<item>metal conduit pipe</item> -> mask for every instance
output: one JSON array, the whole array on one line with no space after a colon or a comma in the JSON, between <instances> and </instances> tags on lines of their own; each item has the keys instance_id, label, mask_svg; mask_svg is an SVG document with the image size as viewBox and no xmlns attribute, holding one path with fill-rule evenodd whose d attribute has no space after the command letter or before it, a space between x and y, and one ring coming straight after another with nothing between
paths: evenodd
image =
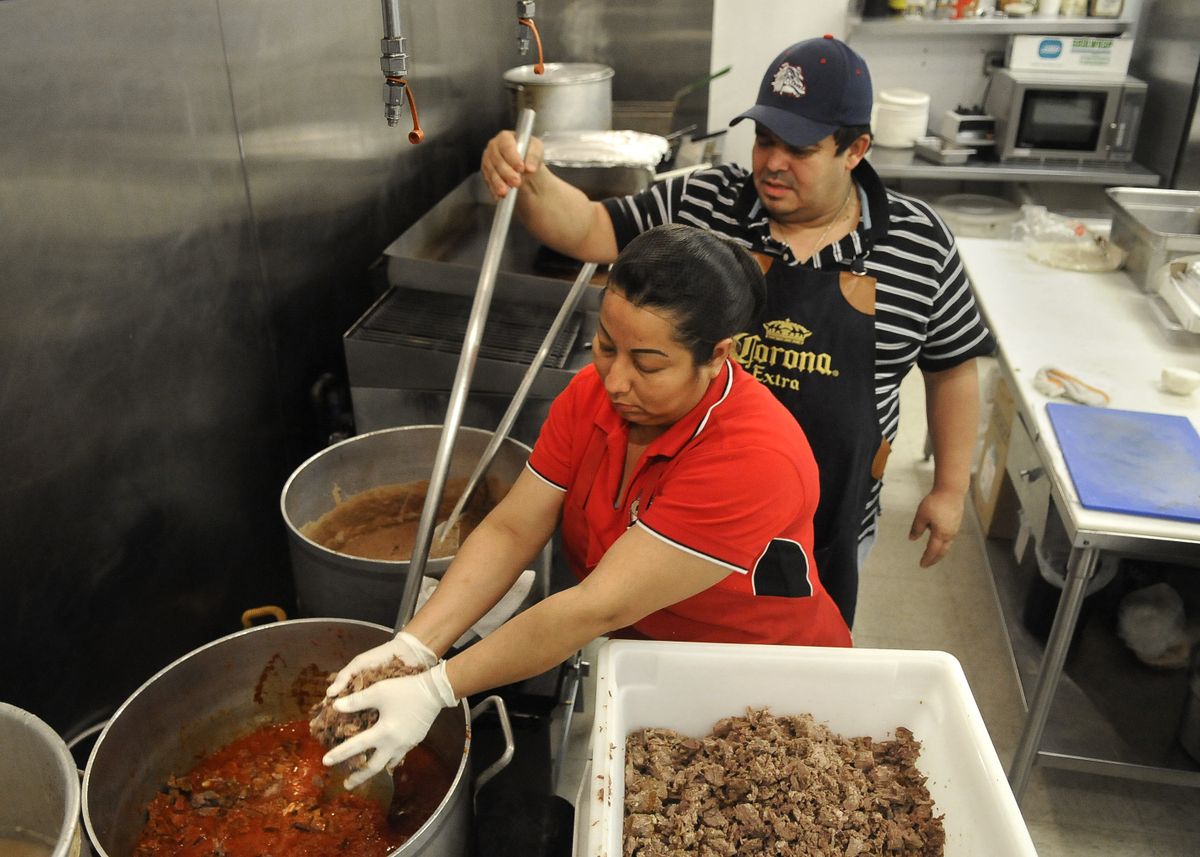
<instances>
[{"instance_id":1,"label":"metal conduit pipe","mask_svg":"<svg viewBox=\"0 0 1200 857\"><path fill-rule=\"evenodd\" d=\"M516 4L516 11L518 22L516 33L518 51L522 56L527 55L531 46L531 29L523 21L533 21L536 13L536 6L534 0L519 0Z\"/></svg>"},{"instance_id":2,"label":"metal conduit pipe","mask_svg":"<svg viewBox=\"0 0 1200 857\"><path fill-rule=\"evenodd\" d=\"M393 79L405 79L408 73L407 60L407 41L402 32L400 14L400 0L382 0L382 6L384 33L381 43L381 52L380 65L385 78L383 97L385 108L385 117L389 126L395 127L399 122L402 115L405 98L405 84L394 82Z\"/></svg>"}]
</instances>

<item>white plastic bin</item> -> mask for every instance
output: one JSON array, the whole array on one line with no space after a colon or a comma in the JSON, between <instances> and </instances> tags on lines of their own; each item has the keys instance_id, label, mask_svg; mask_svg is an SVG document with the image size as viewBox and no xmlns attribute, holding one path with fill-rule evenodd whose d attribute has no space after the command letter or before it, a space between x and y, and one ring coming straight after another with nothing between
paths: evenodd
<instances>
[{"instance_id":1,"label":"white plastic bin","mask_svg":"<svg viewBox=\"0 0 1200 857\"><path fill-rule=\"evenodd\" d=\"M893 737L896 726L906 726L923 745L917 765L924 774L937 812L945 814L946 857L1037 855L957 659L943 652L627 641L609 641L599 651L590 783L583 786L577 810L576 857L619 857L622 853L625 737L643 727L666 727L697 737L708 733L719 718L742 714L747 707L768 707L776 715L809 714L844 736Z\"/></svg>"}]
</instances>

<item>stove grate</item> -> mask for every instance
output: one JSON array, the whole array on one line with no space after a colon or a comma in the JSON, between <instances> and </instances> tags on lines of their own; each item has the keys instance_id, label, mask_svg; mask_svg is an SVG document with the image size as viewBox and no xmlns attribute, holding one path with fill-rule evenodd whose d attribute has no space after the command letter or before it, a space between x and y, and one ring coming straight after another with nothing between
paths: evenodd
<instances>
[{"instance_id":1,"label":"stove grate","mask_svg":"<svg viewBox=\"0 0 1200 857\"><path fill-rule=\"evenodd\" d=\"M395 288L357 327L350 337L357 339L452 354L460 354L474 297L406 288ZM479 352L479 358L527 365L531 363L557 313L557 309L509 302L493 299L484 329ZM579 336L582 323L579 313L575 313L567 320L552 346L544 365L561 369L566 363Z\"/></svg>"}]
</instances>

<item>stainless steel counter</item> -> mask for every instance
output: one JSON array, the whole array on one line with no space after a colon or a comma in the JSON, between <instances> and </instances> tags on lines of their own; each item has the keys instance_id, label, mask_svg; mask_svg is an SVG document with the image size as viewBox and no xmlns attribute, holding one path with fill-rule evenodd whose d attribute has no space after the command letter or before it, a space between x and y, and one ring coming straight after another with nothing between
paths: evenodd
<instances>
[{"instance_id":1,"label":"stainless steel counter","mask_svg":"<svg viewBox=\"0 0 1200 857\"><path fill-rule=\"evenodd\" d=\"M1058 751L1043 746L1051 711L1062 685L1071 699L1083 699L1064 679L1063 669L1087 590L1103 553L1168 561L1194 566L1200 562L1200 524L1097 510L1082 506L1044 406L1048 400L1032 386L1038 368L1048 364L1075 373L1110 393L1112 408L1182 415L1200 425L1192 398L1168 395L1158 387L1158 372L1165 366L1197 367L1196 339L1171 334L1156 322L1145 295L1124 272L1080 273L1049 268L1029 260L1020 242L963 239L958 244L982 309L999 342L999 365L1014 394L1018 409L1009 452L1008 470L1023 507L1040 500L1054 504L1071 547L1063 590L1044 650L1035 657L1037 669L1026 672L1037 681L1029 697L1029 712L1009 775L1014 793L1020 799L1035 760L1054 767L1200 787L1200 769L1188 759L1170 766L1171 752L1138 755L1117 727L1103 729L1106 746L1088 750L1072 740L1070 748ZM1095 706L1074 706L1066 728L1074 737L1085 731L1081 722ZM1138 705L1140 715L1164 706L1161 698ZM1019 439L1023 452L1013 455Z\"/></svg>"}]
</instances>

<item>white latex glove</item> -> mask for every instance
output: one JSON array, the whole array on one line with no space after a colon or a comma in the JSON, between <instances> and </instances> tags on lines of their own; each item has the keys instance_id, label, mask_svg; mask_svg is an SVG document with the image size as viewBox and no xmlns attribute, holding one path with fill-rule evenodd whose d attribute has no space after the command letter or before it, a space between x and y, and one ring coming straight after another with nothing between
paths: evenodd
<instances>
[{"instance_id":1,"label":"white latex glove","mask_svg":"<svg viewBox=\"0 0 1200 857\"><path fill-rule=\"evenodd\" d=\"M364 670L389 663L393 657L398 657L407 665L429 668L437 663L438 657L417 638L408 632L402 630L391 640L357 655L339 671L326 691L326 696L335 696L343 690L354 675Z\"/></svg>"},{"instance_id":2,"label":"white latex glove","mask_svg":"<svg viewBox=\"0 0 1200 857\"><path fill-rule=\"evenodd\" d=\"M364 690L336 700L332 705L338 712L349 713L371 708L378 709L379 719L371 728L349 738L329 751L322 759L323 764L331 767L360 753L373 750L364 767L348 777L343 784L347 790L353 789L386 768L390 774L408 752L425 738L437 715L442 709L456 704L457 700L446 675L446 661L441 662L421 674L376 682Z\"/></svg>"}]
</instances>

